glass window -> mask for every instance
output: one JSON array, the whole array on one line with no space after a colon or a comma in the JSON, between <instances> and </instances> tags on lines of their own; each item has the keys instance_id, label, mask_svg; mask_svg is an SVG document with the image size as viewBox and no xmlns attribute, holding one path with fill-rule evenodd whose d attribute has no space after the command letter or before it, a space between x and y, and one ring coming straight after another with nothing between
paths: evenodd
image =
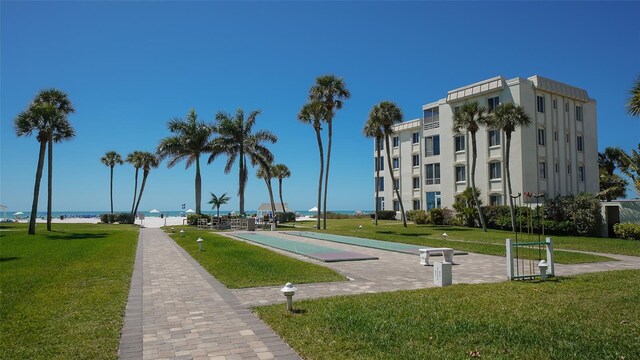
<instances>
[{"instance_id":1,"label":"glass window","mask_svg":"<svg viewBox=\"0 0 640 360\"><path fill-rule=\"evenodd\" d=\"M429 210L435 208L440 208L441 206L441 193L439 192L426 192L426 202L427 206L426 210Z\"/></svg>"},{"instance_id":2,"label":"glass window","mask_svg":"<svg viewBox=\"0 0 640 360\"><path fill-rule=\"evenodd\" d=\"M397 179L394 179L394 190L398 189L399 191L400 187L400 183L399 179L395 178Z\"/></svg>"},{"instance_id":3,"label":"glass window","mask_svg":"<svg viewBox=\"0 0 640 360\"><path fill-rule=\"evenodd\" d=\"M567 167L567 173L570 174L571 174L571 164L568 164Z\"/></svg>"},{"instance_id":4,"label":"glass window","mask_svg":"<svg viewBox=\"0 0 640 360\"><path fill-rule=\"evenodd\" d=\"M380 140L382 139L377 139L375 140L376 144L376 150L384 150L384 141Z\"/></svg>"},{"instance_id":5,"label":"glass window","mask_svg":"<svg viewBox=\"0 0 640 360\"><path fill-rule=\"evenodd\" d=\"M580 182L584 182L585 180L584 166L578 166L578 181Z\"/></svg>"},{"instance_id":6,"label":"glass window","mask_svg":"<svg viewBox=\"0 0 640 360\"><path fill-rule=\"evenodd\" d=\"M555 162L555 173L559 173L559 163L557 162Z\"/></svg>"},{"instance_id":7,"label":"glass window","mask_svg":"<svg viewBox=\"0 0 640 360\"><path fill-rule=\"evenodd\" d=\"M554 131L554 141L556 141L557 143L558 139L558 132L556 131Z\"/></svg>"},{"instance_id":8,"label":"glass window","mask_svg":"<svg viewBox=\"0 0 640 360\"><path fill-rule=\"evenodd\" d=\"M497 95L496 97L488 98L487 111L490 113L494 111L495 109L499 104L500 103L499 98Z\"/></svg>"},{"instance_id":9,"label":"glass window","mask_svg":"<svg viewBox=\"0 0 640 360\"><path fill-rule=\"evenodd\" d=\"M455 178L456 182L462 182L466 181L466 170L465 166L456 166L455 169Z\"/></svg>"},{"instance_id":10,"label":"glass window","mask_svg":"<svg viewBox=\"0 0 640 360\"><path fill-rule=\"evenodd\" d=\"M394 211L400 211L400 208L399 203L396 199L395 201L394 199L393 204Z\"/></svg>"},{"instance_id":11,"label":"glass window","mask_svg":"<svg viewBox=\"0 0 640 360\"><path fill-rule=\"evenodd\" d=\"M488 133L488 139L489 145L490 147L495 146L499 146L500 144L500 131L498 130L489 130Z\"/></svg>"},{"instance_id":12,"label":"glass window","mask_svg":"<svg viewBox=\"0 0 640 360\"><path fill-rule=\"evenodd\" d=\"M438 106L433 108L427 109L423 111L424 119L424 128L425 130L429 129L438 128L439 126L439 110Z\"/></svg>"},{"instance_id":13,"label":"glass window","mask_svg":"<svg viewBox=\"0 0 640 360\"><path fill-rule=\"evenodd\" d=\"M566 142L569 143L570 143L570 136L568 132L566 135Z\"/></svg>"},{"instance_id":14,"label":"glass window","mask_svg":"<svg viewBox=\"0 0 640 360\"><path fill-rule=\"evenodd\" d=\"M557 99L553 99L552 103L553 105L553 109L556 109L557 111Z\"/></svg>"},{"instance_id":15,"label":"glass window","mask_svg":"<svg viewBox=\"0 0 640 360\"><path fill-rule=\"evenodd\" d=\"M425 169L426 179L425 181L426 185L440 184L440 165L439 163L435 163L433 164L429 164L425 165Z\"/></svg>"},{"instance_id":16,"label":"glass window","mask_svg":"<svg viewBox=\"0 0 640 360\"><path fill-rule=\"evenodd\" d=\"M397 136L395 136L392 138L393 148L397 148L399 145L399 137Z\"/></svg>"},{"instance_id":17,"label":"glass window","mask_svg":"<svg viewBox=\"0 0 640 360\"><path fill-rule=\"evenodd\" d=\"M489 163L489 169L490 179L492 180L501 179L501 163L497 162L491 162L493 163Z\"/></svg>"},{"instance_id":18,"label":"glass window","mask_svg":"<svg viewBox=\"0 0 640 360\"><path fill-rule=\"evenodd\" d=\"M412 166L414 167L418 167L420 164L420 158L419 154L416 154L412 155Z\"/></svg>"},{"instance_id":19,"label":"glass window","mask_svg":"<svg viewBox=\"0 0 640 360\"><path fill-rule=\"evenodd\" d=\"M545 179L547 178L546 163L547 162L539 162L539 175L540 179Z\"/></svg>"},{"instance_id":20,"label":"glass window","mask_svg":"<svg viewBox=\"0 0 640 360\"><path fill-rule=\"evenodd\" d=\"M380 210L384 210L384 197L379 197L377 198L378 208Z\"/></svg>"},{"instance_id":21,"label":"glass window","mask_svg":"<svg viewBox=\"0 0 640 360\"><path fill-rule=\"evenodd\" d=\"M384 191L384 177L378 177L377 180L378 191Z\"/></svg>"},{"instance_id":22,"label":"glass window","mask_svg":"<svg viewBox=\"0 0 640 360\"><path fill-rule=\"evenodd\" d=\"M393 169L398 169L399 167L399 159L397 158L393 158L392 161L392 165Z\"/></svg>"},{"instance_id":23,"label":"glass window","mask_svg":"<svg viewBox=\"0 0 640 360\"><path fill-rule=\"evenodd\" d=\"M420 210L420 200L413 200L413 210Z\"/></svg>"},{"instance_id":24,"label":"glass window","mask_svg":"<svg viewBox=\"0 0 640 360\"><path fill-rule=\"evenodd\" d=\"M538 144L544 146L546 141L545 136L545 130L540 128L539 130L538 128Z\"/></svg>"},{"instance_id":25,"label":"glass window","mask_svg":"<svg viewBox=\"0 0 640 360\"><path fill-rule=\"evenodd\" d=\"M419 142L420 136L418 132L414 132L413 134L412 132L412 144L418 144Z\"/></svg>"},{"instance_id":26,"label":"glass window","mask_svg":"<svg viewBox=\"0 0 640 360\"><path fill-rule=\"evenodd\" d=\"M583 121L583 110L582 106L577 106L575 107L576 115L576 121Z\"/></svg>"},{"instance_id":27,"label":"glass window","mask_svg":"<svg viewBox=\"0 0 640 360\"><path fill-rule=\"evenodd\" d=\"M440 153L439 135L434 135L436 136L430 136L425 138L425 156L430 156L439 155Z\"/></svg>"},{"instance_id":28,"label":"glass window","mask_svg":"<svg viewBox=\"0 0 640 360\"><path fill-rule=\"evenodd\" d=\"M577 140L576 145L577 143L577 150L580 152L584 151L583 150L583 137L581 136L577 136Z\"/></svg>"},{"instance_id":29,"label":"glass window","mask_svg":"<svg viewBox=\"0 0 640 360\"><path fill-rule=\"evenodd\" d=\"M544 97L542 96L537 96L537 111L543 113L545 112L545 104Z\"/></svg>"},{"instance_id":30,"label":"glass window","mask_svg":"<svg viewBox=\"0 0 640 360\"><path fill-rule=\"evenodd\" d=\"M464 151L465 149L466 144L465 139L465 135L457 135L459 136L455 136L455 150L456 152L460 151Z\"/></svg>"},{"instance_id":31,"label":"glass window","mask_svg":"<svg viewBox=\"0 0 640 360\"><path fill-rule=\"evenodd\" d=\"M384 171L384 157L381 156L381 157L374 159L374 165L375 171Z\"/></svg>"},{"instance_id":32,"label":"glass window","mask_svg":"<svg viewBox=\"0 0 640 360\"><path fill-rule=\"evenodd\" d=\"M567 102L565 102L565 112L569 112L569 103Z\"/></svg>"},{"instance_id":33,"label":"glass window","mask_svg":"<svg viewBox=\"0 0 640 360\"><path fill-rule=\"evenodd\" d=\"M502 196L498 194L494 194L490 195L490 205L497 206L503 205L502 204Z\"/></svg>"},{"instance_id":34,"label":"glass window","mask_svg":"<svg viewBox=\"0 0 640 360\"><path fill-rule=\"evenodd\" d=\"M413 189L419 189L420 187L420 178L418 177L413 177Z\"/></svg>"}]
</instances>

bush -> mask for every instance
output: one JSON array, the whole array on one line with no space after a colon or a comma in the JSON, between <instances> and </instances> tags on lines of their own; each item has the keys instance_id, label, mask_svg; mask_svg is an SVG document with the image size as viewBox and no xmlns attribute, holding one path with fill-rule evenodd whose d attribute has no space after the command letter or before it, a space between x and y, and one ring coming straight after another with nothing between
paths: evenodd
<instances>
[{"instance_id":1,"label":"bush","mask_svg":"<svg viewBox=\"0 0 640 360\"><path fill-rule=\"evenodd\" d=\"M474 205L474 192L471 188L467 188L464 192L460 194L455 197L455 202L453 206L456 212L456 216L458 217L458 222L462 225L469 227L475 227L476 223L480 223L476 209ZM478 198L480 195L480 190L476 188L475 193L476 200L481 208L482 205L481 202Z\"/></svg>"},{"instance_id":2,"label":"bush","mask_svg":"<svg viewBox=\"0 0 640 360\"><path fill-rule=\"evenodd\" d=\"M280 213L276 213L277 222L281 223L284 222L295 222L296 218L296 214L293 212L284 212L286 213L278 212Z\"/></svg>"},{"instance_id":3,"label":"bush","mask_svg":"<svg viewBox=\"0 0 640 360\"><path fill-rule=\"evenodd\" d=\"M485 223L488 228L505 230L503 229L511 229L511 219L510 210L509 206L499 206L491 205L482 207L481 210L485 218Z\"/></svg>"},{"instance_id":4,"label":"bush","mask_svg":"<svg viewBox=\"0 0 640 360\"><path fill-rule=\"evenodd\" d=\"M187 216L187 224L190 225L198 225L198 221L202 218L209 219L209 217L208 215L196 214L190 214L188 215Z\"/></svg>"},{"instance_id":5,"label":"bush","mask_svg":"<svg viewBox=\"0 0 640 360\"><path fill-rule=\"evenodd\" d=\"M615 234L618 238L630 240L640 240L640 224L624 223L614 224L613 229Z\"/></svg>"},{"instance_id":6,"label":"bush","mask_svg":"<svg viewBox=\"0 0 640 360\"><path fill-rule=\"evenodd\" d=\"M407 219L408 221L412 221L417 224L425 224L429 223L429 219L430 219L428 212L424 210L411 210L407 212Z\"/></svg>"},{"instance_id":7,"label":"bush","mask_svg":"<svg viewBox=\"0 0 640 360\"><path fill-rule=\"evenodd\" d=\"M416 215L421 216L421 215L426 212L423 210L410 210L406 212L406 219L409 221L415 221L415 217Z\"/></svg>"},{"instance_id":8,"label":"bush","mask_svg":"<svg viewBox=\"0 0 640 360\"><path fill-rule=\"evenodd\" d=\"M106 214L101 214L99 217L101 222L107 224L114 223L115 221L115 214L112 214L108 213Z\"/></svg>"},{"instance_id":9,"label":"bush","mask_svg":"<svg viewBox=\"0 0 640 360\"><path fill-rule=\"evenodd\" d=\"M135 217L133 214L129 213L120 213L116 215L115 221L121 224L134 224L135 222Z\"/></svg>"},{"instance_id":10,"label":"bush","mask_svg":"<svg viewBox=\"0 0 640 360\"><path fill-rule=\"evenodd\" d=\"M378 220L396 220L395 215L396 217L396 212L391 210L382 210L377 212L378 216ZM373 219L375 216L376 215L372 214L369 216Z\"/></svg>"},{"instance_id":11,"label":"bush","mask_svg":"<svg viewBox=\"0 0 640 360\"><path fill-rule=\"evenodd\" d=\"M438 208L434 208L430 210L429 211L430 222L436 225L444 225L445 223L445 210L449 210L447 209Z\"/></svg>"}]
</instances>

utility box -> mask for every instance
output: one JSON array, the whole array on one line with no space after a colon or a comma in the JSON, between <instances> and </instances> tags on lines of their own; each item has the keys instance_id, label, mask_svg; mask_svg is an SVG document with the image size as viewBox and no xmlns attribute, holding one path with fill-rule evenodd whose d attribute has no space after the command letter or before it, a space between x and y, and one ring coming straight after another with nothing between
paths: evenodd
<instances>
[{"instance_id":1,"label":"utility box","mask_svg":"<svg viewBox=\"0 0 640 360\"><path fill-rule=\"evenodd\" d=\"M452 284L452 264L447 262L435 262L433 269L433 275L434 285L441 287L447 286Z\"/></svg>"}]
</instances>

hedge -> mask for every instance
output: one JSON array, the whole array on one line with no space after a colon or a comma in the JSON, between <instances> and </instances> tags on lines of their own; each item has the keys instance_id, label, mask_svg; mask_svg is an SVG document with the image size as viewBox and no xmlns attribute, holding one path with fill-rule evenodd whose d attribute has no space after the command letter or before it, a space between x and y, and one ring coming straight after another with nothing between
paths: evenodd
<instances>
[{"instance_id":1,"label":"hedge","mask_svg":"<svg viewBox=\"0 0 640 360\"><path fill-rule=\"evenodd\" d=\"M640 240L640 224L624 223L614 224L613 229L615 234L618 238L630 240Z\"/></svg>"}]
</instances>

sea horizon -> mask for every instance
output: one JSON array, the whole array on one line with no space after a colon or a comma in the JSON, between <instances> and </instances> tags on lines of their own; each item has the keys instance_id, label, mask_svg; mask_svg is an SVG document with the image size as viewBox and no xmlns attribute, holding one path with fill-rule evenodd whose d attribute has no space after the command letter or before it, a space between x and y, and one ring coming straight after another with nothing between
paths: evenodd
<instances>
[{"instance_id":1,"label":"sea horizon","mask_svg":"<svg viewBox=\"0 0 640 360\"><path fill-rule=\"evenodd\" d=\"M73 210L71 211L52 211L52 218L57 218L63 215L69 218L93 218L98 217L102 214L110 213L109 209L105 211L89 210ZM181 216L185 216L185 210L173 210L171 211L161 211L158 213L150 213L150 211L138 211L138 213L143 213L145 217L155 217L166 216L170 217ZM31 212L19 210L17 211L6 211L6 217L4 212L0 212L3 218L14 218L18 216L21 218L26 218L30 217ZM329 212L340 214L353 215L360 211L363 214L369 214L373 213L373 210L329 210ZM302 216L309 216L317 214L317 212L303 211L293 211ZM201 213L209 215L215 215L219 212L215 210L203 210ZM236 213L239 211L220 210L220 215L227 215L232 213ZM46 217L47 213L46 211L38 211L36 217L42 218ZM246 214L256 214L258 210L247 210ZM129 213L130 210L119 211L115 210L114 213ZM19 215L13 215L18 212L23 212Z\"/></svg>"}]
</instances>

